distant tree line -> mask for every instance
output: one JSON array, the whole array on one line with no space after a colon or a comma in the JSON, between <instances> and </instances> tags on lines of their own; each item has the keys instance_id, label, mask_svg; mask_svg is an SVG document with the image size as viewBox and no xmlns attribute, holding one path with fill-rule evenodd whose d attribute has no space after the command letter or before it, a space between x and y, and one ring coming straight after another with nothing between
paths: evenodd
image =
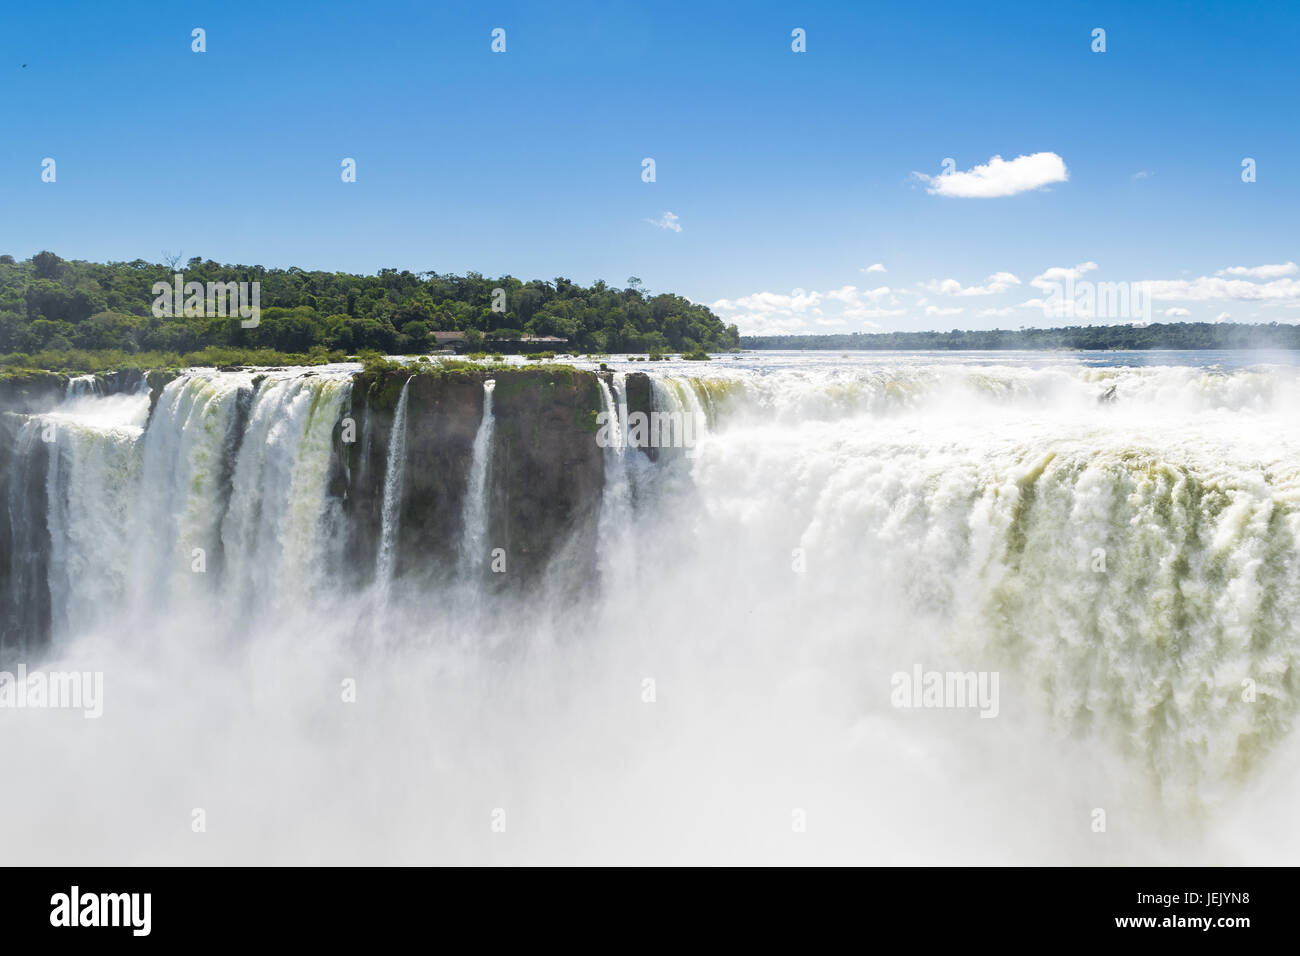
<instances>
[{"instance_id":1,"label":"distant tree line","mask_svg":"<svg viewBox=\"0 0 1300 956\"><path fill-rule=\"evenodd\" d=\"M650 294L634 276L622 290L598 281L586 288L567 279L523 281L510 276L493 279L472 272L464 276L383 268L374 276L224 264L195 257L186 261L101 263L67 260L44 250L26 261L0 255L0 356L84 350L184 354L207 348L275 351L288 354L358 353L364 349L396 354L422 353L435 347L435 331L462 331L472 348L490 339L507 340L525 335L554 336L567 340L567 351L593 352L729 350L740 344L736 326L727 326L706 307L670 293ZM153 284L171 281L177 271L190 283L260 282L261 317L257 328L243 328L237 316L153 316Z\"/></svg>"},{"instance_id":2,"label":"distant tree line","mask_svg":"<svg viewBox=\"0 0 1300 956\"><path fill-rule=\"evenodd\" d=\"M1075 326L1061 328L977 331L864 333L811 335L741 336L741 346L746 349L875 350L1127 350L1164 349L1300 349L1300 326L1274 323L1249 325L1232 323L1158 323L1149 325Z\"/></svg>"}]
</instances>

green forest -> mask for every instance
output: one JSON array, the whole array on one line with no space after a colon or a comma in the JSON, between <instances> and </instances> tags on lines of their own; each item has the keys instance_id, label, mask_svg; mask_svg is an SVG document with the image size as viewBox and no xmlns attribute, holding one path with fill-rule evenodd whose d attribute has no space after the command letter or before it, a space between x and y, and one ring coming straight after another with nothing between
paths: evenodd
<instances>
[{"instance_id":1,"label":"green forest","mask_svg":"<svg viewBox=\"0 0 1300 956\"><path fill-rule=\"evenodd\" d=\"M651 294L635 276L621 289L599 281L585 287L564 278L545 281L385 269L374 276L224 264L199 258L100 263L69 260L45 250L24 261L0 254L0 367L96 371L125 366L322 363L364 353L419 354L438 350L435 332L460 332L463 351L528 352L527 338L547 338L546 349L577 354L636 352L695 355L737 349L908 350L985 350L1030 349L1091 350L1300 348L1300 326L1187 323L977 331L865 333L818 335L741 336L704 306L670 293ZM187 283L259 283L261 312L257 327L244 328L237 314L154 315L154 283L171 283L178 272Z\"/></svg>"},{"instance_id":2,"label":"green forest","mask_svg":"<svg viewBox=\"0 0 1300 956\"><path fill-rule=\"evenodd\" d=\"M742 336L740 345L746 349L813 350L1124 350L1167 349L1300 349L1300 326L1274 323L1253 325L1218 323L1157 323L1148 325L1081 326L1041 329L929 332L859 333L827 335Z\"/></svg>"},{"instance_id":3,"label":"green forest","mask_svg":"<svg viewBox=\"0 0 1300 956\"><path fill-rule=\"evenodd\" d=\"M135 356L135 364L173 364L215 355L234 362L275 356L279 359L309 356L317 362L357 353L418 354L435 349L435 331L464 332L464 347L508 352L524 336L550 336L566 341L551 348L570 353L724 351L738 347L739 334L705 307L670 293L652 294L633 276L622 289L598 281L587 288L564 278L544 281L384 269L374 276L224 264L195 257L186 261L97 263L65 259L44 250L24 261L0 254L0 366L98 369ZM243 328L238 316L155 316L153 286L158 282L171 283L177 272L189 283L259 282L261 317L255 328Z\"/></svg>"}]
</instances>

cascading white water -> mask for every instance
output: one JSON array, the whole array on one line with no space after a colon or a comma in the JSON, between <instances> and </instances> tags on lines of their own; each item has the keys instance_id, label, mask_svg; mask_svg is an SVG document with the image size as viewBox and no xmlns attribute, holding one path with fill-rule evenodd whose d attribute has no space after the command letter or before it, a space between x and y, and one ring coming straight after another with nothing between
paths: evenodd
<instances>
[{"instance_id":1,"label":"cascading white water","mask_svg":"<svg viewBox=\"0 0 1300 956\"><path fill-rule=\"evenodd\" d=\"M345 377L297 377L265 382L257 392L233 474L229 512L222 527L222 542L230 580L241 605L269 595L271 608L297 607L321 590L335 588L341 548L340 502L326 495L335 424L339 422L351 385ZM276 585L268 591L265 587L268 573Z\"/></svg>"},{"instance_id":2,"label":"cascading white water","mask_svg":"<svg viewBox=\"0 0 1300 956\"><path fill-rule=\"evenodd\" d=\"M103 389L96 376L92 375L72 376L68 381L65 395L69 398L92 396L103 394Z\"/></svg>"},{"instance_id":3,"label":"cascading white water","mask_svg":"<svg viewBox=\"0 0 1300 956\"><path fill-rule=\"evenodd\" d=\"M233 463L240 395L251 392L253 384L248 374L198 372L175 379L163 389L142 442L140 482L128 506L136 520L126 539L131 542L130 575L126 582L135 612L142 615L161 604L189 599L207 591L209 559L215 563L221 553L222 469ZM235 523L248 503L231 501ZM234 592L246 598L246 581L234 584ZM256 455L259 446L250 444L249 451Z\"/></svg>"},{"instance_id":4,"label":"cascading white water","mask_svg":"<svg viewBox=\"0 0 1300 956\"><path fill-rule=\"evenodd\" d=\"M462 568L467 573L479 568L487 557L486 542L488 527L488 479L491 461L494 423L493 406L495 380L487 379L484 383L482 418L474 440L470 470L462 516L462 536L460 549Z\"/></svg>"},{"instance_id":5,"label":"cascading white water","mask_svg":"<svg viewBox=\"0 0 1300 956\"><path fill-rule=\"evenodd\" d=\"M323 584L328 551L339 548L339 536L327 533L339 507L325 493L333 429L351 385L347 375L266 377L257 388L248 373L194 372L171 381L162 392L146 431L150 397L147 391L106 396L89 387L79 388L56 410L32 418L24 428L24 463L38 450L48 454L46 520L50 544L48 580L55 638L65 639L127 616L138 619L210 595L245 613L284 605ZM246 430L238 428L241 398L251 410ZM52 441L36 441L45 432Z\"/></svg>"},{"instance_id":6,"label":"cascading white water","mask_svg":"<svg viewBox=\"0 0 1300 956\"><path fill-rule=\"evenodd\" d=\"M625 399L626 389L625 377L620 373L615 373L613 389L604 379L600 379L605 426L597 437L604 445L605 482L598 521L597 558L612 588L626 587L628 577L632 572L632 527L633 489L625 425L628 415Z\"/></svg>"},{"instance_id":7,"label":"cascading white water","mask_svg":"<svg viewBox=\"0 0 1300 956\"><path fill-rule=\"evenodd\" d=\"M409 389L412 378L408 378L403 386L395 409L388 451L381 516L381 532L376 564L375 580L381 594L386 594L391 584L395 570L401 502L406 461L405 455Z\"/></svg>"},{"instance_id":8,"label":"cascading white water","mask_svg":"<svg viewBox=\"0 0 1300 956\"><path fill-rule=\"evenodd\" d=\"M241 648L174 672L114 645L106 664L116 736L91 742L55 726L13 735L11 759L45 771L2 798L4 811L46 833L67 825L82 774L132 826L95 844L141 862L191 858L155 820L175 805L221 805L233 860L481 860L488 815L503 807L518 842L492 844L501 861L1280 862L1300 851L1300 830L1280 824L1300 787L1300 752L1294 731L1300 688L1300 438L1292 425L1300 384L1295 368L1092 368L1057 359L1032 366L1003 360L761 356L697 366L621 368L614 387L625 396L628 372L648 370L655 408L709 414L708 438L693 456L649 457L621 443L626 411L604 381L600 400L612 423L598 533L602 577L551 625L524 594L493 626L438 592L389 597L410 644L357 656L347 616L318 609L302 594L342 584L330 572L337 504L325 486L330 440L350 387L346 376L275 373L255 387L251 374L193 372L166 387L142 436L146 404L98 418L90 404L31 419L15 453L27 466L50 454L49 534L57 537L58 653L81 654L80 631L140 629L185 652L199 629L241 633ZM996 720L968 710L901 710L891 699L893 675L924 670L998 672L1002 694ZM409 381L400 396L389 443L380 538L391 563L398 537ZM464 507L488 500L491 396L485 395ZM171 762L175 778L147 787L127 771L141 751ZM40 441L35 424L60 415L73 429L53 453ZM190 568L195 546L221 558L223 574L196 578ZM1090 813L1103 806L1120 841L1090 832ZM210 620L177 625L176 606L207 607ZM267 833L268 807L294 818L296 827ZM35 836L12 847L19 860L49 849ZM357 678L358 706L338 703L340 682ZM790 818L805 810L809 829L792 839ZM69 856L92 835L71 825Z\"/></svg>"},{"instance_id":9,"label":"cascading white water","mask_svg":"<svg viewBox=\"0 0 1300 956\"><path fill-rule=\"evenodd\" d=\"M44 443L49 455L46 518L50 534L49 583L54 628L66 630L90 627L108 609L113 608L130 585L127 579L132 533L136 525L131 492L138 486L139 458L136 449L148 411L147 394L100 396L94 389L80 389L59 408L36 419L53 440Z\"/></svg>"}]
</instances>

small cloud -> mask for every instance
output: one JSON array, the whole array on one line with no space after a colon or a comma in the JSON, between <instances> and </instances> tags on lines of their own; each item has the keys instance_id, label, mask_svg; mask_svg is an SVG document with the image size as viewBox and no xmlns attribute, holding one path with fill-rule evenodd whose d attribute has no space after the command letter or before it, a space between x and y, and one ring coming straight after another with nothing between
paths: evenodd
<instances>
[{"instance_id":1,"label":"small cloud","mask_svg":"<svg viewBox=\"0 0 1300 956\"><path fill-rule=\"evenodd\" d=\"M1226 321L1231 318L1231 314L1225 311L1220 313L1213 321L1216 323L1221 323Z\"/></svg>"},{"instance_id":2,"label":"small cloud","mask_svg":"<svg viewBox=\"0 0 1300 956\"><path fill-rule=\"evenodd\" d=\"M683 231L683 227L679 224L679 217L675 214L669 211L665 211L661 217L657 219L646 219L645 221L660 228L673 231L679 233Z\"/></svg>"},{"instance_id":3,"label":"small cloud","mask_svg":"<svg viewBox=\"0 0 1300 956\"><path fill-rule=\"evenodd\" d=\"M1155 174L1148 170L1140 170L1132 175L1131 179L1135 181L1147 179L1153 176Z\"/></svg>"},{"instance_id":4,"label":"small cloud","mask_svg":"<svg viewBox=\"0 0 1300 956\"><path fill-rule=\"evenodd\" d=\"M1063 158L1053 152L1040 152L1029 155L1021 155L1010 161L1004 161L1000 155L993 156L987 164L976 166L969 170L931 176L917 172L912 174L927 185L927 191L932 194L958 198L992 198L1009 196L1046 187L1051 184L1068 181L1069 173Z\"/></svg>"},{"instance_id":5,"label":"small cloud","mask_svg":"<svg viewBox=\"0 0 1300 956\"><path fill-rule=\"evenodd\" d=\"M1177 307L1172 307L1164 310L1163 314L1168 317L1187 317L1191 315L1190 311L1188 309Z\"/></svg>"},{"instance_id":6,"label":"small cloud","mask_svg":"<svg viewBox=\"0 0 1300 956\"><path fill-rule=\"evenodd\" d=\"M1274 264L1251 267L1237 266L1220 270L1216 275L1223 276L1228 275L1264 279L1272 279L1294 274L1300 269L1295 262L1289 261L1282 264Z\"/></svg>"},{"instance_id":7,"label":"small cloud","mask_svg":"<svg viewBox=\"0 0 1300 956\"><path fill-rule=\"evenodd\" d=\"M946 307L928 306L925 310L926 316L950 316L960 314L964 312L964 307Z\"/></svg>"},{"instance_id":8,"label":"small cloud","mask_svg":"<svg viewBox=\"0 0 1300 956\"><path fill-rule=\"evenodd\" d=\"M964 297L1001 294L1022 283L1014 274L1005 271L995 273L987 277L984 284L964 288L957 279L931 280L924 286L930 293L936 295Z\"/></svg>"},{"instance_id":9,"label":"small cloud","mask_svg":"<svg viewBox=\"0 0 1300 956\"><path fill-rule=\"evenodd\" d=\"M1087 273L1095 270L1099 267L1096 262L1088 261L1072 267L1052 267L1030 280L1030 285L1049 292L1055 284L1063 283L1068 279L1078 279Z\"/></svg>"},{"instance_id":10,"label":"small cloud","mask_svg":"<svg viewBox=\"0 0 1300 956\"><path fill-rule=\"evenodd\" d=\"M885 266L881 263L876 263L871 265L864 270L867 273L873 273L878 272L883 273L887 271Z\"/></svg>"},{"instance_id":11,"label":"small cloud","mask_svg":"<svg viewBox=\"0 0 1300 956\"><path fill-rule=\"evenodd\" d=\"M983 318L994 317L1006 317L1014 314L1014 308L1008 307L1003 308L988 308L981 310L977 313L977 317Z\"/></svg>"}]
</instances>

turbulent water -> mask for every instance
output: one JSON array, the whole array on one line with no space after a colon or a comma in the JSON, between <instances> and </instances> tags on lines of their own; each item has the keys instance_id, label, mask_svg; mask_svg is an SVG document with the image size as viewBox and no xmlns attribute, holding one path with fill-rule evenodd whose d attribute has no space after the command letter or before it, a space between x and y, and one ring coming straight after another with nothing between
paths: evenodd
<instances>
[{"instance_id":1,"label":"turbulent water","mask_svg":"<svg viewBox=\"0 0 1300 956\"><path fill-rule=\"evenodd\" d=\"M47 580L13 573L6 634L37 626L36 608L48 601L50 642L40 667L104 671L104 714L0 711L6 752L22 783L6 787L0 809L24 825L6 848L13 862L1266 862L1293 860L1300 846L1292 808L1300 790L1300 748L1293 728L1300 692L1300 375L1291 363L1202 355L1123 366L1113 356L757 355L700 363L615 362L601 389L602 410L625 424L627 375L649 373L655 409L702 417L693 448L665 449L654 461L619 437L605 449L594 578L558 557L550 583L510 598L489 589L393 588L409 394L403 388L387 446L379 557L349 554L334 450L336 429L352 407L351 368L187 374L166 386L151 414L149 392L109 395L77 380L57 410L25 419L8 460L10 549L30 554L43 524L50 543ZM490 389L476 430L458 545L467 563L489 560L494 423ZM917 670L998 675L996 717L969 707L897 707L896 676ZM49 462L39 508L15 492L38 455Z\"/></svg>"}]
</instances>

